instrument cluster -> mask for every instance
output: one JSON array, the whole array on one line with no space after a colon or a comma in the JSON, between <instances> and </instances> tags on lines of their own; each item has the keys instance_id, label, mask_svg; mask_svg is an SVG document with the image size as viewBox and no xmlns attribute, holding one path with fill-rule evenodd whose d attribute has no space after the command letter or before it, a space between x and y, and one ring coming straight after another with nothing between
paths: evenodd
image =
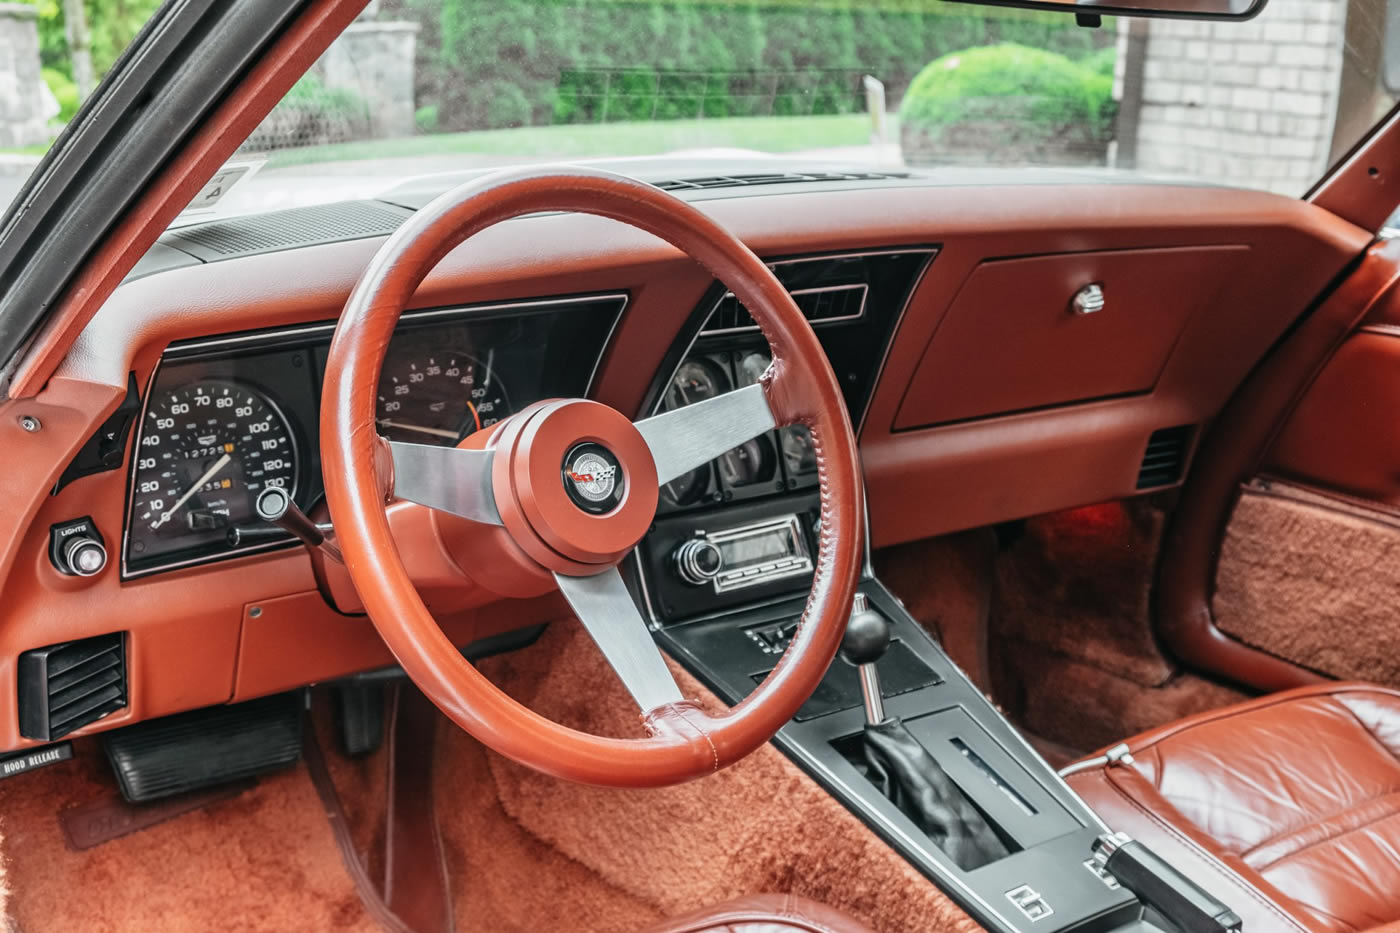
<instances>
[{"instance_id":1,"label":"instrument cluster","mask_svg":"<svg viewBox=\"0 0 1400 933\"><path fill-rule=\"evenodd\" d=\"M133 577L290 543L257 518L253 504L259 492L270 486L285 488L299 506L310 512L322 498L318 432L320 391L333 324L190 342L169 348L152 376L136 431L122 558L123 576ZM392 440L449 446L540 399L586 395L604 345L625 306L625 295L608 295L406 313L388 349L379 382L375 415L378 432Z\"/></svg>"}]
</instances>

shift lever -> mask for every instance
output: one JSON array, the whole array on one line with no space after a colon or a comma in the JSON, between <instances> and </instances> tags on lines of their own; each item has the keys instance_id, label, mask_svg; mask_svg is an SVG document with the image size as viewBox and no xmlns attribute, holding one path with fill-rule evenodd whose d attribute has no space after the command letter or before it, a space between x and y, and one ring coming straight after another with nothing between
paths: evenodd
<instances>
[{"instance_id":1,"label":"shift lever","mask_svg":"<svg viewBox=\"0 0 1400 933\"><path fill-rule=\"evenodd\" d=\"M890 643L890 627L888 621L877 611L870 608L867 596L858 592L853 598L852 611L841 646L841 653L844 659L858 668L867 723L874 726L885 720L882 691L877 663L887 650Z\"/></svg>"}]
</instances>

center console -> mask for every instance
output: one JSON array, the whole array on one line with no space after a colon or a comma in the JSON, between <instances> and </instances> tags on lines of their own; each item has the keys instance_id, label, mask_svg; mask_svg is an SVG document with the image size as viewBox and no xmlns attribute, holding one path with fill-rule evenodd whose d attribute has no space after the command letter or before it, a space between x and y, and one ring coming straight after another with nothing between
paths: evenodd
<instances>
[{"instance_id":1,"label":"center console","mask_svg":"<svg viewBox=\"0 0 1400 933\"><path fill-rule=\"evenodd\" d=\"M859 664L837 657L820 686L774 740L778 747L988 929L996 931L1143 931L1176 929L1141 903L1095 856L1095 843L1109 830L961 671L875 576L866 562L856 609L880 616L881 640ZM754 447L736 449L666 492L656 523L625 569L660 645L731 705L745 699L776 665L796 631L811 584L819 517L815 476L805 472L802 444L779 431ZM841 355L855 345L884 346L895 328L901 303L933 252L867 255L841 272L862 274L833 284L863 286L861 316L843 320L844 334L812 320L845 386L853 422L857 423L884 350L872 351L864 361ZM743 383L753 355L767 350L759 335L713 325L721 312L741 323L744 318L720 295L712 306L698 309L699 327L692 345L675 362L674 377L654 392L656 409L686 404L723 388L711 382ZM933 809L961 814L953 822L973 827L974 843L933 831L871 752L867 725L882 721L897 728L898 740L938 779ZM821 260L797 260L775 267L791 290L796 269L823 287ZM890 278L901 261L903 286Z\"/></svg>"}]
</instances>

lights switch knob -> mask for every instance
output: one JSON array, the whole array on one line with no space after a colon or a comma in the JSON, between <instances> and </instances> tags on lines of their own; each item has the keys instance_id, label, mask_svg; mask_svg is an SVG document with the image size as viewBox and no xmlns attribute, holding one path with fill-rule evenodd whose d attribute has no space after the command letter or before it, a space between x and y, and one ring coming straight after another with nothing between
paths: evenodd
<instances>
[{"instance_id":1,"label":"lights switch knob","mask_svg":"<svg viewBox=\"0 0 1400 933\"><path fill-rule=\"evenodd\" d=\"M49 558L59 572L69 576L91 577L101 573L108 563L108 553L102 538L89 516L52 526L50 532Z\"/></svg>"}]
</instances>

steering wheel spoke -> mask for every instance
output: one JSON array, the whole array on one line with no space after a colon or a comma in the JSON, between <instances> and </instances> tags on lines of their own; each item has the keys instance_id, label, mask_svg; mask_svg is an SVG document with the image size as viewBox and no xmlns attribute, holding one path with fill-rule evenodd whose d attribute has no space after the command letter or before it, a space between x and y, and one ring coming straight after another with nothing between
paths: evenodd
<instances>
[{"instance_id":1,"label":"steering wheel spoke","mask_svg":"<svg viewBox=\"0 0 1400 933\"><path fill-rule=\"evenodd\" d=\"M762 386L756 384L637 422L636 426L653 454L660 484L665 484L709 462L729 450L778 426Z\"/></svg>"},{"instance_id":2,"label":"steering wheel spoke","mask_svg":"<svg viewBox=\"0 0 1400 933\"><path fill-rule=\"evenodd\" d=\"M500 525L502 521L495 500L492 484L493 451L428 445L390 441L394 470L394 495L399 498L482 523Z\"/></svg>"},{"instance_id":3,"label":"steering wheel spoke","mask_svg":"<svg viewBox=\"0 0 1400 933\"><path fill-rule=\"evenodd\" d=\"M566 599L624 685L644 713L665 705L681 701L683 697L648 629L617 568L611 568L592 576L572 576L556 573L555 578Z\"/></svg>"}]
</instances>

